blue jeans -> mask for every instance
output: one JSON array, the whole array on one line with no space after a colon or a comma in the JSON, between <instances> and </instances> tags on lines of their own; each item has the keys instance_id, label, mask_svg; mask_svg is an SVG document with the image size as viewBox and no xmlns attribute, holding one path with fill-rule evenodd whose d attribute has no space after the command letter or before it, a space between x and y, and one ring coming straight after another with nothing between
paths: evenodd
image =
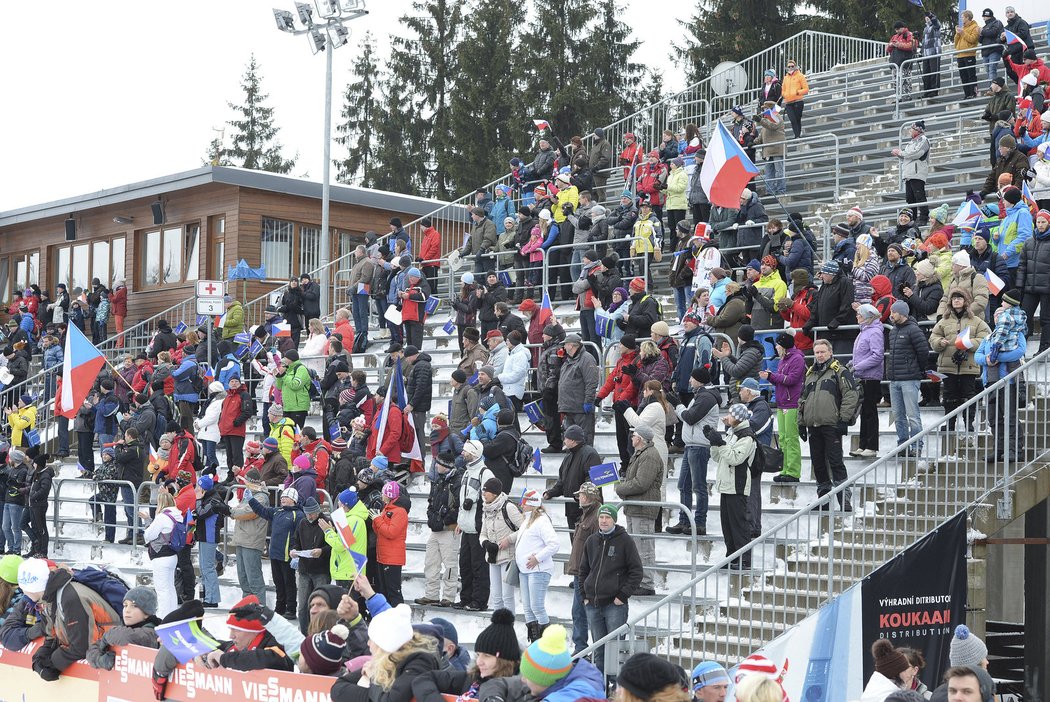
<instances>
[{"instance_id":1,"label":"blue jeans","mask_svg":"<svg viewBox=\"0 0 1050 702\"><path fill-rule=\"evenodd\" d=\"M895 425L899 444L903 443L921 432L922 428L919 405L920 393L920 380L907 380L905 381L890 381L890 397L892 410L895 416ZM922 448L921 441L917 447Z\"/></svg>"},{"instance_id":2,"label":"blue jeans","mask_svg":"<svg viewBox=\"0 0 1050 702\"><path fill-rule=\"evenodd\" d=\"M549 624L549 617L545 608L545 600L551 577L551 573L538 571L531 573L520 572L520 589L522 600L524 617L526 622L537 622L542 625Z\"/></svg>"},{"instance_id":3,"label":"blue jeans","mask_svg":"<svg viewBox=\"0 0 1050 702\"><path fill-rule=\"evenodd\" d=\"M120 498L124 505L124 509L127 520L128 528L128 537L134 537L133 529L135 524L135 510L136 498L132 487L128 485L119 485L120 494Z\"/></svg>"},{"instance_id":4,"label":"blue jeans","mask_svg":"<svg viewBox=\"0 0 1050 702\"><path fill-rule=\"evenodd\" d=\"M691 288L687 286L685 287L675 287L674 290L675 300L679 321L683 319L687 311L691 293Z\"/></svg>"},{"instance_id":5,"label":"blue jeans","mask_svg":"<svg viewBox=\"0 0 1050 702\"><path fill-rule=\"evenodd\" d=\"M9 503L4 505L2 524L2 528L9 552L21 555L22 539L22 519L24 506Z\"/></svg>"},{"instance_id":6,"label":"blue jeans","mask_svg":"<svg viewBox=\"0 0 1050 702\"><path fill-rule=\"evenodd\" d=\"M682 504L689 508L693 508L694 504L693 498L695 494L695 501L694 522L696 526L706 528L709 501L707 481L707 473L710 456L710 447L687 445L684 450L679 472L678 487ZM680 515L680 522L685 522L685 515Z\"/></svg>"},{"instance_id":7,"label":"blue jeans","mask_svg":"<svg viewBox=\"0 0 1050 702\"><path fill-rule=\"evenodd\" d=\"M618 605L612 603L602 606L598 606L593 603L586 605L587 621L592 637L592 642L596 642L626 623L629 615L629 603ZM605 646L603 645L596 650L593 663L604 672L604 661Z\"/></svg>"},{"instance_id":8,"label":"blue jeans","mask_svg":"<svg viewBox=\"0 0 1050 702\"><path fill-rule=\"evenodd\" d=\"M220 600L220 592L216 561L217 543L198 542L199 550L199 562L202 580L204 585L205 599L208 603L218 604Z\"/></svg>"},{"instance_id":9,"label":"blue jeans","mask_svg":"<svg viewBox=\"0 0 1050 702\"><path fill-rule=\"evenodd\" d=\"M350 291L352 303L352 313L354 322L355 334L366 334L368 330L368 307L369 295L359 295L354 290Z\"/></svg>"},{"instance_id":10,"label":"blue jeans","mask_svg":"<svg viewBox=\"0 0 1050 702\"><path fill-rule=\"evenodd\" d=\"M578 576L574 576L572 615L573 623L572 634L572 638L574 646L573 653L577 653L585 649L588 644L588 619L586 609L583 603L582 590L583 583Z\"/></svg>"},{"instance_id":11,"label":"blue jeans","mask_svg":"<svg viewBox=\"0 0 1050 702\"><path fill-rule=\"evenodd\" d=\"M236 561L238 581L243 596L256 595L260 602L266 602L266 588L262 568L262 550L238 546L236 550Z\"/></svg>"},{"instance_id":12,"label":"blue jeans","mask_svg":"<svg viewBox=\"0 0 1050 702\"><path fill-rule=\"evenodd\" d=\"M573 248L570 261L570 272L572 280L575 281L579 279L582 269L582 256L586 249L584 245Z\"/></svg>"},{"instance_id":13,"label":"blue jeans","mask_svg":"<svg viewBox=\"0 0 1050 702\"><path fill-rule=\"evenodd\" d=\"M780 195L786 193L785 174L785 160L783 156L776 156L766 160L765 171L765 178L768 191L772 194Z\"/></svg>"},{"instance_id":14,"label":"blue jeans","mask_svg":"<svg viewBox=\"0 0 1050 702\"><path fill-rule=\"evenodd\" d=\"M1002 55L993 51L988 56L984 56L983 59L988 81L991 81L998 77L999 67L1002 61Z\"/></svg>"},{"instance_id":15,"label":"blue jeans","mask_svg":"<svg viewBox=\"0 0 1050 702\"><path fill-rule=\"evenodd\" d=\"M206 468L216 466L219 464L216 454L216 441L201 440L200 442L204 451L205 466Z\"/></svg>"}]
</instances>

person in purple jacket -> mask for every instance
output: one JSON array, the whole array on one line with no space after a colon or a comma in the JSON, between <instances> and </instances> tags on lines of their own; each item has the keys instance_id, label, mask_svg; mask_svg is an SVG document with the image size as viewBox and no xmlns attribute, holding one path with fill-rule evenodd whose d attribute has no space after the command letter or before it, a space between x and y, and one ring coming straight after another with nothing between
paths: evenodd
<instances>
[{"instance_id":1,"label":"person in purple jacket","mask_svg":"<svg viewBox=\"0 0 1050 702\"><path fill-rule=\"evenodd\" d=\"M806 365L803 353L795 347L793 335L781 331L775 338L775 349L777 356L781 359L775 371L760 371L760 377L774 384L777 406L777 429L780 447L784 456L782 472L774 477L774 482L783 483L799 482L801 473L801 449L798 432L797 415L799 401L806 371Z\"/></svg>"},{"instance_id":2,"label":"person in purple jacket","mask_svg":"<svg viewBox=\"0 0 1050 702\"><path fill-rule=\"evenodd\" d=\"M879 427L878 404L881 398L881 383L883 376L885 341L885 335L879 310L872 304L859 305L856 311L860 331L855 341L852 360L850 365L857 379L862 385L862 403L860 415L860 435L858 448L850 451L850 456L870 458L877 456L879 447Z\"/></svg>"}]
</instances>

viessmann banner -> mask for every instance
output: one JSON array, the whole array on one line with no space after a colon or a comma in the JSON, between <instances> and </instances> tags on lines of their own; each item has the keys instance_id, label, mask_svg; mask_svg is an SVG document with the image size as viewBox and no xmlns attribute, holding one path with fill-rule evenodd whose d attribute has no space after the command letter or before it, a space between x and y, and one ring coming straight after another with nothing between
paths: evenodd
<instances>
[{"instance_id":1,"label":"viessmann banner","mask_svg":"<svg viewBox=\"0 0 1050 702\"><path fill-rule=\"evenodd\" d=\"M874 670L870 647L878 638L887 638L897 647L907 646L921 651L928 662L921 679L932 689L938 685L947 666L948 651L954 626L964 622L967 590L966 567L966 519L963 513L931 534L759 651L782 669L786 668L783 683L790 699L811 702L835 702L860 698L864 685Z\"/></svg>"}]
</instances>

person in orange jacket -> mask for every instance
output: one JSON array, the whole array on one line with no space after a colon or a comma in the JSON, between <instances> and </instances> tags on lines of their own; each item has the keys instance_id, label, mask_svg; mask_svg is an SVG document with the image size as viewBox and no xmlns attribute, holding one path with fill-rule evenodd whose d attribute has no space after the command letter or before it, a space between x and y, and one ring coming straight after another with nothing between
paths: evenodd
<instances>
[{"instance_id":1,"label":"person in orange jacket","mask_svg":"<svg viewBox=\"0 0 1050 702\"><path fill-rule=\"evenodd\" d=\"M427 284L421 286L422 274L419 268L412 267L407 270L407 289L396 294L401 298L402 310L402 321L406 346L423 347L423 322L425 318L425 303L431 290Z\"/></svg>"},{"instance_id":2,"label":"person in orange jacket","mask_svg":"<svg viewBox=\"0 0 1050 702\"><path fill-rule=\"evenodd\" d=\"M433 226L431 218L425 217L420 221L424 229L419 251L419 256L417 260L428 283L431 291L436 290L438 272L440 267L441 249L441 233Z\"/></svg>"},{"instance_id":3,"label":"person in orange jacket","mask_svg":"<svg viewBox=\"0 0 1050 702\"><path fill-rule=\"evenodd\" d=\"M782 87L782 98L795 139L800 139L802 130L801 122L804 105L803 98L809 93L809 87L806 77L798 68L796 60L788 60L785 74L781 83Z\"/></svg>"},{"instance_id":4,"label":"person in orange jacket","mask_svg":"<svg viewBox=\"0 0 1050 702\"><path fill-rule=\"evenodd\" d=\"M408 523L408 512L396 504L401 492L400 484L392 480L384 485L382 491L384 505L382 509L372 511L372 526L377 538L376 549L378 566L377 581L377 590L383 594L392 607L404 602L402 591L402 569L406 562L406 547Z\"/></svg>"}]
</instances>

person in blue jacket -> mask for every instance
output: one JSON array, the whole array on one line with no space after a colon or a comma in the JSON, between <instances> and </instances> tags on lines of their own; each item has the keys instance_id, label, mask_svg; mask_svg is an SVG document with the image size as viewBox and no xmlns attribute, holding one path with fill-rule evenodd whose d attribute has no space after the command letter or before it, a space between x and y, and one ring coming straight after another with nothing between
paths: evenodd
<instances>
[{"instance_id":1,"label":"person in blue jacket","mask_svg":"<svg viewBox=\"0 0 1050 702\"><path fill-rule=\"evenodd\" d=\"M174 399L178 406L180 426L187 432L193 432L193 421L196 415L201 391L194 386L194 381L199 371L199 366L195 358L196 346L188 345L183 350L183 360L177 369L171 373L175 380Z\"/></svg>"},{"instance_id":2,"label":"person in blue jacket","mask_svg":"<svg viewBox=\"0 0 1050 702\"><path fill-rule=\"evenodd\" d=\"M216 365L216 369L217 375L216 380L222 384L225 390L229 390L229 382L231 378L242 378L241 360L233 353L233 345L226 341L218 343L218 351L221 358Z\"/></svg>"},{"instance_id":3,"label":"person in blue jacket","mask_svg":"<svg viewBox=\"0 0 1050 702\"><path fill-rule=\"evenodd\" d=\"M262 504L251 495L253 490L263 491L266 487L259 485L251 485L245 493L249 505L256 514L271 522L271 534L268 551L271 567L271 572L276 591L276 603L273 611L292 621L296 620L297 594L296 574L291 565L291 557L290 553L292 536L301 520L305 518L305 512L298 505L299 496L295 488L285 488L281 493L278 507L272 508Z\"/></svg>"},{"instance_id":4,"label":"person in blue jacket","mask_svg":"<svg viewBox=\"0 0 1050 702\"><path fill-rule=\"evenodd\" d=\"M1018 381L1021 376L1016 376L989 395L989 417L994 417L995 452L987 457L990 464L1001 460L1014 461L1018 459L1022 449L1017 410L1023 399ZM985 388L989 388L1018 368L1023 361L1027 350L1024 321L1022 321L1015 340L1007 350L1002 350L994 332L983 340L975 354L975 361L981 368L981 377ZM997 324L1008 308L1018 308L1021 300L1021 291L1014 289L1003 294L1001 307L996 311L995 320ZM1009 445L1005 435L1009 426ZM1006 411L1002 411L1003 403Z\"/></svg>"},{"instance_id":5,"label":"person in blue jacket","mask_svg":"<svg viewBox=\"0 0 1050 702\"><path fill-rule=\"evenodd\" d=\"M1014 280L1020 261L1020 254L1025 242L1033 236L1034 226L1033 219L1028 204L1023 202L1020 188L1011 186L1004 191L1003 198L1007 205L1006 215L1002 220L997 231L992 237L1000 257L1005 260L1008 269L1010 273L1010 281Z\"/></svg>"},{"instance_id":6,"label":"person in blue jacket","mask_svg":"<svg viewBox=\"0 0 1050 702\"><path fill-rule=\"evenodd\" d=\"M115 383L112 378L105 378L100 381L98 399L95 405L94 422L94 433L98 436L100 447L113 442L118 428L117 415L121 408L121 403L114 393Z\"/></svg>"},{"instance_id":7,"label":"person in blue jacket","mask_svg":"<svg viewBox=\"0 0 1050 702\"><path fill-rule=\"evenodd\" d=\"M479 416L475 418L477 421L470 430L470 438L484 442L492 440L498 432L497 414L501 408L492 396L487 396L481 399L479 406Z\"/></svg>"}]
</instances>

